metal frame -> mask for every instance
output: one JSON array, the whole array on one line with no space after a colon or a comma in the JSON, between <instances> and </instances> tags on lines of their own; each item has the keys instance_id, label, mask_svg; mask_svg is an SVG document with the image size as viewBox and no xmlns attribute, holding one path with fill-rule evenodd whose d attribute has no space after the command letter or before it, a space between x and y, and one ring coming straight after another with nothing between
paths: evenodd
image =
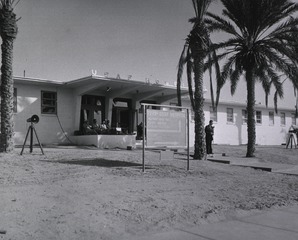
<instances>
[{"instance_id":1,"label":"metal frame","mask_svg":"<svg viewBox=\"0 0 298 240\"><path fill-rule=\"evenodd\" d=\"M146 126L146 120L147 108L148 106L165 107L173 109L184 109L186 110L187 134L187 170L191 169L190 168L190 164L189 163L190 159L189 156L190 152L189 147L189 130L190 126L189 111L190 109L186 107L182 107L169 105L164 105L152 104L142 103L141 106L142 106L143 114L143 134L142 153L142 171L145 172L145 141L147 141L147 133L145 132Z\"/></svg>"}]
</instances>

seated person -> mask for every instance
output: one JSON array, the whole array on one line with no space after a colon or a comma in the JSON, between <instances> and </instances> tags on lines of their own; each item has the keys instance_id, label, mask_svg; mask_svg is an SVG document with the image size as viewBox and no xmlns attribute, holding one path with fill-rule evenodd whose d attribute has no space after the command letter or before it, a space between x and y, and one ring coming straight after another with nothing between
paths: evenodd
<instances>
[{"instance_id":1,"label":"seated person","mask_svg":"<svg viewBox=\"0 0 298 240\"><path fill-rule=\"evenodd\" d=\"M85 134L89 134L94 133L94 131L86 119L83 124L83 133Z\"/></svg>"},{"instance_id":2,"label":"seated person","mask_svg":"<svg viewBox=\"0 0 298 240\"><path fill-rule=\"evenodd\" d=\"M91 126L94 131L99 132L100 131L100 127L99 124L98 124L96 119L93 119L93 121L92 126Z\"/></svg>"},{"instance_id":3,"label":"seated person","mask_svg":"<svg viewBox=\"0 0 298 240\"><path fill-rule=\"evenodd\" d=\"M107 130L108 129L107 126L106 121L103 121L101 125L101 129L103 130Z\"/></svg>"},{"instance_id":4,"label":"seated person","mask_svg":"<svg viewBox=\"0 0 298 240\"><path fill-rule=\"evenodd\" d=\"M106 118L105 123L108 130L110 128L109 124L109 120L107 119Z\"/></svg>"}]
</instances>

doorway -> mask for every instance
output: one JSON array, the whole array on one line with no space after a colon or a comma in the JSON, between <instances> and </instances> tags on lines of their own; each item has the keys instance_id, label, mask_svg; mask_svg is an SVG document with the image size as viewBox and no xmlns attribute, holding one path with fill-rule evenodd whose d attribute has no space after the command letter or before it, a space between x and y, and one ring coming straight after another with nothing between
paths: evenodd
<instances>
[{"instance_id":1,"label":"doorway","mask_svg":"<svg viewBox=\"0 0 298 240\"><path fill-rule=\"evenodd\" d=\"M91 126L93 119L96 119L98 124L100 124L104 121L105 117L105 98L100 96L90 95L83 95L82 97L81 106L80 124L80 128L81 132L83 128L83 124L86 120Z\"/></svg>"},{"instance_id":2,"label":"doorway","mask_svg":"<svg viewBox=\"0 0 298 240\"><path fill-rule=\"evenodd\" d=\"M133 133L133 113L131 107L131 100L129 99L115 98L113 101L112 117L112 121L111 126L114 128L121 128L122 133L129 134Z\"/></svg>"}]
</instances>

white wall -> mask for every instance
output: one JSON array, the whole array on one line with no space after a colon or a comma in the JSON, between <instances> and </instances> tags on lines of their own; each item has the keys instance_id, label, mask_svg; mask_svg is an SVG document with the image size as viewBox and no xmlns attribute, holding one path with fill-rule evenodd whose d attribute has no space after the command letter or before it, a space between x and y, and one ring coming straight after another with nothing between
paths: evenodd
<instances>
[{"instance_id":1,"label":"white wall","mask_svg":"<svg viewBox=\"0 0 298 240\"><path fill-rule=\"evenodd\" d=\"M14 115L15 125L15 143L18 145L23 145L25 136L30 125L26 120L34 114L37 114L40 118L40 122L35 126L39 139L42 144L47 144L70 143L64 134L73 135L73 132L79 127L75 125L75 116L80 113L76 111L76 97L71 89L67 89L62 86L23 84L16 84L18 99L18 112ZM226 103L226 104L221 103L218 109L218 121L214 123L215 129L214 144L223 144L238 145L247 143L247 125L242 123L242 109L247 108L243 105ZM262 125L256 124L256 143L260 145L279 145L285 143L289 128L292 124L291 119L291 113L295 110L284 109L280 109L278 114L275 113L274 125L270 127L269 120L269 111L274 111L274 109L268 109L261 105L257 105L256 110L262 110ZM49 91L53 91L57 92L58 115L41 114L41 104L40 99L42 90ZM227 107L234 109L234 123L227 123L227 115L226 111ZM210 119L209 108L212 104L205 100L205 125L207 125ZM190 145L194 146L194 123L191 119L190 126ZM281 127L280 120L280 112L286 112L286 125ZM190 107L189 100L183 100L183 106ZM162 103L167 104L174 103L175 100ZM141 115L143 114L139 114L139 122L142 122ZM63 130L60 128L59 120L60 120ZM135 106L139 109L139 103Z\"/></svg>"},{"instance_id":2,"label":"white wall","mask_svg":"<svg viewBox=\"0 0 298 240\"><path fill-rule=\"evenodd\" d=\"M42 144L47 144L52 143L56 144L61 143L69 143L63 131L60 126L59 119L62 127L66 133L72 135L74 130L74 112L75 108L72 90L63 88L62 86L58 87L51 87L44 85L39 85L15 84L15 88L17 88L18 101L17 113L14 114L15 128L15 141L16 145L23 145L28 128L31 125L26 120L34 114L38 115L40 119L39 123L34 125L39 139ZM57 92L57 114L41 114L41 90L46 91L52 91ZM36 139L34 134L34 143L37 143ZM29 134L27 144L29 144Z\"/></svg>"},{"instance_id":3,"label":"white wall","mask_svg":"<svg viewBox=\"0 0 298 240\"><path fill-rule=\"evenodd\" d=\"M232 145L247 144L247 124L242 122L242 109L245 109L245 106L240 106L220 105L218 108L218 121L214 123L215 129L214 140L214 144L227 144ZM269 125L269 111L275 111L272 109L260 108L256 107L256 111L257 110L262 112L262 123L260 124L256 123L256 144L261 145L280 145L286 143L288 131L292 124L291 114L295 111L285 110L281 110L274 114L274 125ZM227 107L233 108L234 119L234 123L227 123L227 115L226 111ZM210 119L209 108L212 104L205 103L205 124L207 125ZM286 124L281 126L280 112L285 112L286 116Z\"/></svg>"}]
</instances>

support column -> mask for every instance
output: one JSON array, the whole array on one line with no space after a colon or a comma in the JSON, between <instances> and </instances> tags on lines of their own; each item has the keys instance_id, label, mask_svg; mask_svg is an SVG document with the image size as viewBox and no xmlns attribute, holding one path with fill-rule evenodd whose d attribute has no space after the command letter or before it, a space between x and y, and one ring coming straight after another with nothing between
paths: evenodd
<instances>
[{"instance_id":1,"label":"support column","mask_svg":"<svg viewBox=\"0 0 298 240\"><path fill-rule=\"evenodd\" d=\"M139 101L137 101L134 99L132 99L132 124L131 122L132 126L132 130L133 132L137 130L137 119L138 111Z\"/></svg>"},{"instance_id":2,"label":"support column","mask_svg":"<svg viewBox=\"0 0 298 240\"><path fill-rule=\"evenodd\" d=\"M105 106L105 118L109 120L111 125L112 122L112 116L113 102L113 98L106 97Z\"/></svg>"},{"instance_id":3,"label":"support column","mask_svg":"<svg viewBox=\"0 0 298 240\"><path fill-rule=\"evenodd\" d=\"M83 96L79 95L75 97L75 105L74 124L75 130L79 130L80 126L81 109L81 103L82 97Z\"/></svg>"}]
</instances>

